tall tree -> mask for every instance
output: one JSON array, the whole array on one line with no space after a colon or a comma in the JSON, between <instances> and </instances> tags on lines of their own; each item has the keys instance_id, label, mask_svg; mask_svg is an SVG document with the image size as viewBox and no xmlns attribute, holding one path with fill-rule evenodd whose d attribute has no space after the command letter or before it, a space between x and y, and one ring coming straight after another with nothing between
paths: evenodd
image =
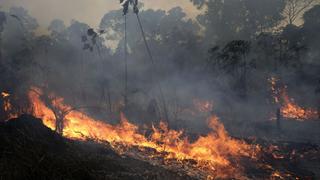
<instances>
[{"instance_id":1,"label":"tall tree","mask_svg":"<svg viewBox=\"0 0 320 180\"><path fill-rule=\"evenodd\" d=\"M213 65L214 70L219 69L227 75L231 75L234 80L234 86L240 97L245 98L247 97L247 78L248 72L251 62L249 62L247 56L250 51L251 46L249 41L235 40L228 43L224 48L219 51L219 48L217 47L212 48L209 52L211 57L209 63Z\"/></svg>"},{"instance_id":2,"label":"tall tree","mask_svg":"<svg viewBox=\"0 0 320 180\"><path fill-rule=\"evenodd\" d=\"M228 42L235 39L242 39L247 40L252 39L255 35L265 31L267 31L276 26L280 23L283 18L281 14L284 8L284 2L281 0L262 0L258 1L248 0L209 0L204 2L194 1L197 5L199 5L206 9L204 14L198 17L198 21L205 27L206 35L206 39L212 43L219 44Z\"/></svg>"},{"instance_id":3,"label":"tall tree","mask_svg":"<svg viewBox=\"0 0 320 180\"><path fill-rule=\"evenodd\" d=\"M287 23L290 25L294 24L297 20L306 10L314 5L317 1L318 0L285 0L286 6L283 12L286 18Z\"/></svg>"}]
</instances>

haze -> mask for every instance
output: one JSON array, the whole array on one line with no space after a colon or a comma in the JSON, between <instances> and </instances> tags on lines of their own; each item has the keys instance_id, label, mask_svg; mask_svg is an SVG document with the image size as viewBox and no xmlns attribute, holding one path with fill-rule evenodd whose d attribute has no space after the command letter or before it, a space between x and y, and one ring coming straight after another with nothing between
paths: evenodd
<instances>
[{"instance_id":1,"label":"haze","mask_svg":"<svg viewBox=\"0 0 320 180\"><path fill-rule=\"evenodd\" d=\"M40 26L40 30L45 31L48 26L53 19L62 19L67 25L73 19L83 22L90 25L90 26L97 27L100 21L104 14L111 10L115 10L121 8L118 0L79 0L77 1L69 0L8 0L0 0L0 1L4 1L1 6L2 8L7 9L13 6L23 7L29 11L30 15L36 18ZM191 2L184 0L174 0L176 1L168 0L144 0L139 2L144 3L145 8L160 9L168 10L174 7L179 6L186 12L188 17L193 18L198 14L199 14L199 10L194 7Z\"/></svg>"}]
</instances>

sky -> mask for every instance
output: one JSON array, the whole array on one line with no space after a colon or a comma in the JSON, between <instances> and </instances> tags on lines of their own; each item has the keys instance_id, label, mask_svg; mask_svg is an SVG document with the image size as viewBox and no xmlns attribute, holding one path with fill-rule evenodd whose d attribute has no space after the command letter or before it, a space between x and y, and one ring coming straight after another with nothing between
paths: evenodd
<instances>
[{"instance_id":1,"label":"sky","mask_svg":"<svg viewBox=\"0 0 320 180\"><path fill-rule=\"evenodd\" d=\"M71 21L73 19L86 23L93 27L97 27L100 21L104 14L111 10L115 10L121 8L119 4L119 0L0 0L0 8L7 10L13 6L23 7L28 11L30 15L36 18L40 26L40 30L45 31L53 19L60 19L64 21L68 25ZM144 3L145 8L159 9L168 10L174 7L179 6L185 11L188 17L193 18L199 14L199 10L196 9L189 0L140 0L140 2Z\"/></svg>"}]
</instances>

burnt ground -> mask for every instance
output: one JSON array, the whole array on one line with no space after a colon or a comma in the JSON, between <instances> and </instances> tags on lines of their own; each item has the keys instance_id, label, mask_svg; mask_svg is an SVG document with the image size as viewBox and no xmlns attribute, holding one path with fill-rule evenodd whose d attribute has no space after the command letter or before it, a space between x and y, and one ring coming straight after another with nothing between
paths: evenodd
<instances>
[{"instance_id":1,"label":"burnt ground","mask_svg":"<svg viewBox=\"0 0 320 180\"><path fill-rule=\"evenodd\" d=\"M29 179L32 180L40 179L69 180L112 179L164 179L192 179L186 175L180 175L164 168L152 165L148 163L127 157L122 157L116 154L112 149L105 145L100 145L93 142L82 142L69 140L60 136L42 124L41 120L28 115L24 115L18 118L10 120L5 123L0 123L0 179L11 180Z\"/></svg>"},{"instance_id":2,"label":"burnt ground","mask_svg":"<svg viewBox=\"0 0 320 180\"><path fill-rule=\"evenodd\" d=\"M83 142L70 140L62 137L51 130L42 124L41 120L28 115L24 115L16 119L12 119L4 123L0 123L0 180L41 179L46 179L63 180L68 179L72 180L111 179L162 179L168 180L173 179L193 179L186 174L190 174L187 163L182 168L173 162L171 167L156 162L151 164L139 157L140 152L134 152L134 147L131 153L137 156L121 156L114 152L108 144L98 144L92 141ZM303 143L280 141L269 141L258 139L246 139L247 143L260 145L262 152L256 160L248 159L243 159L242 165L245 167L245 173L249 179L320 179L320 150L319 146L309 143ZM191 176L197 178L202 179L203 176Z\"/></svg>"},{"instance_id":3,"label":"burnt ground","mask_svg":"<svg viewBox=\"0 0 320 180\"><path fill-rule=\"evenodd\" d=\"M249 162L244 164L247 173L251 179L305 179L307 180L320 179L320 147L317 145L309 143L302 143L283 141L269 141L258 139L253 140L245 140L251 144L258 144L261 148L262 153L258 157L257 161L255 163Z\"/></svg>"}]
</instances>

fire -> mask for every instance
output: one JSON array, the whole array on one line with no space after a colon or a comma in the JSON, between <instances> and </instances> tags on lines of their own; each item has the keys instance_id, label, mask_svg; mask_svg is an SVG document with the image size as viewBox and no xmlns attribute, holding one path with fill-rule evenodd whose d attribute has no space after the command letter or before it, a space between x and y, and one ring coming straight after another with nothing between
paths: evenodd
<instances>
[{"instance_id":1,"label":"fire","mask_svg":"<svg viewBox=\"0 0 320 180\"><path fill-rule=\"evenodd\" d=\"M295 102L293 98L290 98L287 92L287 88L286 86L279 88L277 88L277 81L279 81L279 80L273 77L269 80L271 84L271 89L273 93L274 102L278 104L280 103L281 104L281 108L280 108L282 116L285 118L289 119L293 119L298 121L313 120L318 118L319 116L319 112L313 109L309 108L305 108L301 107L297 104Z\"/></svg>"},{"instance_id":2,"label":"fire","mask_svg":"<svg viewBox=\"0 0 320 180\"><path fill-rule=\"evenodd\" d=\"M303 108L297 105L292 98L289 98L285 90L283 90L282 97L283 97L284 105L281 109L282 114L285 118L294 119L300 121L316 119L319 117L319 113L315 110L310 108Z\"/></svg>"},{"instance_id":3,"label":"fire","mask_svg":"<svg viewBox=\"0 0 320 180\"><path fill-rule=\"evenodd\" d=\"M10 96L10 94L6 92L1 92L2 97L5 98Z\"/></svg>"},{"instance_id":4,"label":"fire","mask_svg":"<svg viewBox=\"0 0 320 180\"><path fill-rule=\"evenodd\" d=\"M5 92L1 92L1 95L3 99L2 109L3 107L4 113L5 111L7 115L7 119L16 118L17 116L17 114L12 112L12 106L11 101L9 97L12 96L9 93Z\"/></svg>"},{"instance_id":5,"label":"fire","mask_svg":"<svg viewBox=\"0 0 320 180\"><path fill-rule=\"evenodd\" d=\"M7 112L11 110L12 108L12 106L9 98L7 98L11 95L9 93L5 92L1 92L1 95L4 100L3 104L3 108L5 112Z\"/></svg>"},{"instance_id":6,"label":"fire","mask_svg":"<svg viewBox=\"0 0 320 180\"><path fill-rule=\"evenodd\" d=\"M273 172L270 178L271 179L285 179L281 174L279 171L274 171L276 172Z\"/></svg>"},{"instance_id":7,"label":"fire","mask_svg":"<svg viewBox=\"0 0 320 180\"><path fill-rule=\"evenodd\" d=\"M270 177L270 179L275 180L290 179L294 179L298 180L301 178L295 177L294 178L291 174L287 173L281 173L281 172L277 170L275 171L274 171Z\"/></svg>"},{"instance_id":8,"label":"fire","mask_svg":"<svg viewBox=\"0 0 320 180\"><path fill-rule=\"evenodd\" d=\"M271 85L271 91L273 95L274 96L272 96L275 103L279 103L280 101L280 92L278 87L277 89L277 83L278 79L274 77L272 77L269 79L268 80Z\"/></svg>"},{"instance_id":9,"label":"fire","mask_svg":"<svg viewBox=\"0 0 320 180\"><path fill-rule=\"evenodd\" d=\"M145 149L155 149L154 153L145 159L151 159L156 156L160 155L167 162L174 160L182 164L186 161L191 160L196 163L191 167L204 172L207 177L223 178L230 177L240 178L244 177L241 172L242 169L239 162L241 157L254 158L257 154L257 147L248 144L243 141L235 139L229 136L223 125L219 122L218 118L214 116L209 119L209 127L213 130L209 134L199 137L196 141L192 142L185 136L183 131L178 131L169 129L166 123L161 122L158 127L153 126L151 135L147 136L140 132L137 126L129 122L123 114L121 114L121 122L117 125L111 125L101 121L92 118L82 112L75 110L64 103L62 98L57 98L51 104L62 111L68 111L64 118L64 123L63 136L68 138L80 140L93 139L98 142L108 142L114 147L117 152L121 154L125 153L130 154L130 148L137 147L142 151L148 151ZM42 92L39 89L29 92L29 97L33 107L34 115L39 118L42 118L45 125L54 130L56 120L53 112L41 99Z\"/></svg>"},{"instance_id":10,"label":"fire","mask_svg":"<svg viewBox=\"0 0 320 180\"><path fill-rule=\"evenodd\" d=\"M8 99L9 100L5 100L3 104L3 108L5 112L7 112L11 111L12 107L10 100Z\"/></svg>"}]
</instances>

